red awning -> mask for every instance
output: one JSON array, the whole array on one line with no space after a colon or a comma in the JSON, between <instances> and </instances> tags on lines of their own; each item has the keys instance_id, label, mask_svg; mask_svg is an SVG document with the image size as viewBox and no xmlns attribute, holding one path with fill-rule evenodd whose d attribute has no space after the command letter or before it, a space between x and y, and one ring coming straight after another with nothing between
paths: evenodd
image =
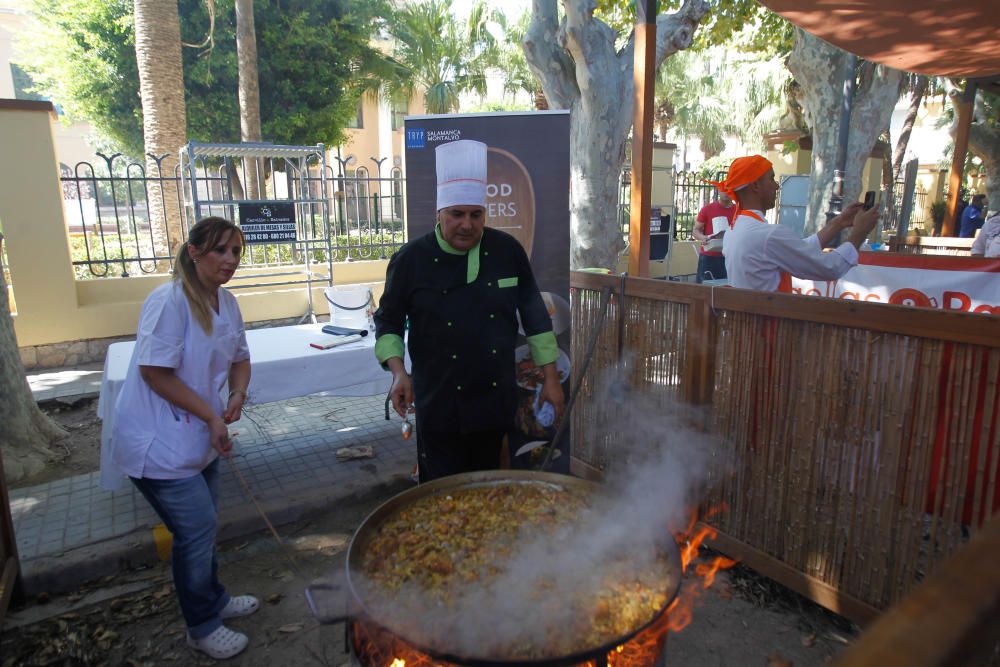
<instances>
[{"instance_id":1,"label":"red awning","mask_svg":"<svg viewBox=\"0 0 1000 667\"><path fill-rule=\"evenodd\" d=\"M761 4L814 35L860 57L905 71L948 77L983 77L993 79L1000 77L1000 2L996 0L759 0Z\"/></svg>"}]
</instances>

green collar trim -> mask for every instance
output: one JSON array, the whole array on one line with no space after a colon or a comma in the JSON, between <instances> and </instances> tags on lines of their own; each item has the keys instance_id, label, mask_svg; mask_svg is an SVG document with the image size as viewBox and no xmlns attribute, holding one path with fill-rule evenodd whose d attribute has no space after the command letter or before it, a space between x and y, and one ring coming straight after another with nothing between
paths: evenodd
<instances>
[{"instance_id":1,"label":"green collar trim","mask_svg":"<svg viewBox=\"0 0 1000 667\"><path fill-rule=\"evenodd\" d=\"M448 244L443 237L440 230L440 225L436 224L434 229L436 239L441 250L446 253L454 255L467 255L468 260L467 267L467 283L471 284L477 279L480 269L480 251L481 241L468 251L457 250Z\"/></svg>"},{"instance_id":2,"label":"green collar trim","mask_svg":"<svg viewBox=\"0 0 1000 667\"><path fill-rule=\"evenodd\" d=\"M436 239L441 250L449 254L456 255L465 255L469 251L464 251L456 249L448 244L441 232L439 222L434 228Z\"/></svg>"}]
</instances>

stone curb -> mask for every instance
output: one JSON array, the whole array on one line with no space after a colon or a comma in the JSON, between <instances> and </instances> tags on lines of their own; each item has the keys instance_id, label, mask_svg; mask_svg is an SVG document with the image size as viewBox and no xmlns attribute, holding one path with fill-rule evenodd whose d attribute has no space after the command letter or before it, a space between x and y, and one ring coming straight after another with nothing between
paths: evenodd
<instances>
[{"instance_id":1,"label":"stone curb","mask_svg":"<svg viewBox=\"0 0 1000 667\"><path fill-rule=\"evenodd\" d=\"M58 554L21 561L24 592L30 598L42 592L54 593L72 590L89 581L143 565L152 565L159 561L152 530L142 527L128 534L68 550ZM353 505L380 497L388 498L411 487L413 483L409 477L411 463L389 465L365 478L325 488L314 488L285 495L281 498L257 498L260 505L276 528L321 511L337 511L337 505ZM239 505L221 508L218 542L230 541L269 530L250 499Z\"/></svg>"}]
</instances>

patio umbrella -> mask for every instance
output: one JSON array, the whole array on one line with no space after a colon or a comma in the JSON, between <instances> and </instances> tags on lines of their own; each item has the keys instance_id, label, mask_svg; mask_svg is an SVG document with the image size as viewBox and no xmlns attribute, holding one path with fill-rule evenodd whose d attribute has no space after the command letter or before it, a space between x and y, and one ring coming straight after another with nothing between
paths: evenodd
<instances>
[{"instance_id":1,"label":"patio umbrella","mask_svg":"<svg viewBox=\"0 0 1000 667\"><path fill-rule=\"evenodd\" d=\"M936 76L1000 79L1000 11L995 0L760 0L761 4L812 34L844 50L869 60L901 70Z\"/></svg>"}]
</instances>

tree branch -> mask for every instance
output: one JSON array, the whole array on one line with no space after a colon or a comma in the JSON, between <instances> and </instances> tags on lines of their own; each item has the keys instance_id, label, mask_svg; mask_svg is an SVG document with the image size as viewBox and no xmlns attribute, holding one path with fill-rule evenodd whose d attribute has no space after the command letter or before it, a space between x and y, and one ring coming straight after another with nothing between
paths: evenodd
<instances>
[{"instance_id":1,"label":"tree branch","mask_svg":"<svg viewBox=\"0 0 1000 667\"><path fill-rule=\"evenodd\" d=\"M522 42L522 46L529 67L540 83L551 108L569 108L580 95L575 79L573 61L559 44L559 26L556 0L532 0L532 17Z\"/></svg>"},{"instance_id":2,"label":"tree branch","mask_svg":"<svg viewBox=\"0 0 1000 667\"><path fill-rule=\"evenodd\" d=\"M582 92L592 89L591 78L594 74L595 66L601 71L600 64L616 62L616 54L614 50L615 31L602 21L594 19L593 14L597 3L593 0L564 0L565 17L561 37L561 42L574 61L577 85Z\"/></svg>"},{"instance_id":3,"label":"tree branch","mask_svg":"<svg viewBox=\"0 0 1000 667\"><path fill-rule=\"evenodd\" d=\"M686 0L679 11L669 14L662 14L657 17L657 38L655 66L657 70L664 60L678 51L689 48L693 42L693 37L701 19L708 12L708 5L706 0ZM634 49L634 31L626 50L631 54Z\"/></svg>"}]
</instances>

